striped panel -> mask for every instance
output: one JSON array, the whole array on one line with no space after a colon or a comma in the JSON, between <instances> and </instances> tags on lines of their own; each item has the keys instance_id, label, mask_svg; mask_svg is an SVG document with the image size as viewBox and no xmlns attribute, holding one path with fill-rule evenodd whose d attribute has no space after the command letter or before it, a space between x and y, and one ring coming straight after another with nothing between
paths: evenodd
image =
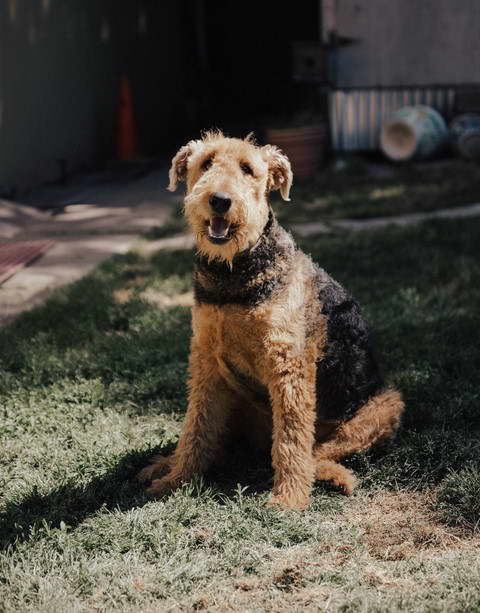
<instances>
[{"instance_id":1,"label":"striped panel","mask_svg":"<svg viewBox=\"0 0 480 613\"><path fill-rule=\"evenodd\" d=\"M335 151L358 151L377 150L379 146L379 137L382 123L395 111L404 106L423 104L434 108L444 116L450 117L454 109L456 91L454 87L436 88L418 87L420 88L364 89L333 90L329 95L330 124L332 147Z\"/></svg>"}]
</instances>

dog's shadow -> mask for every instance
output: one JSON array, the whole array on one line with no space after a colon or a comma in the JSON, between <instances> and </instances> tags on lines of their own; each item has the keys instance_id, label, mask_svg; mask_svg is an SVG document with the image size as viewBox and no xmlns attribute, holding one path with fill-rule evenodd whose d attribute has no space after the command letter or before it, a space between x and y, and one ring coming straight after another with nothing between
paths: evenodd
<instances>
[{"instance_id":1,"label":"dog's shadow","mask_svg":"<svg viewBox=\"0 0 480 613\"><path fill-rule=\"evenodd\" d=\"M72 481L60 486L44 496L34 492L17 502L9 502L4 512L0 514L0 550L19 544L35 535L64 527L71 531L99 511L109 510L124 511L140 507L153 500L145 493L145 486L136 480L137 473L156 455L167 456L173 452L175 443L162 448L158 447L147 450L129 452L122 456L115 466L101 476L93 478L86 485L79 485ZM201 481L202 486L189 488L189 496L199 497L205 489L214 491L217 504L223 505L237 496L239 485L247 488L247 496L259 496L272 489L273 471L268 453L261 453L245 447L233 446L227 450L223 459L209 470ZM367 455L375 460L389 453L390 444ZM315 485L330 494L337 495L339 490L325 482Z\"/></svg>"},{"instance_id":2,"label":"dog's shadow","mask_svg":"<svg viewBox=\"0 0 480 613\"><path fill-rule=\"evenodd\" d=\"M73 480L56 488L46 495L41 495L33 491L19 502L9 501L4 512L0 513L0 550L24 541L37 532L45 532L65 525L69 530L75 528L87 518L101 509L125 511L135 507L142 506L149 500L142 487L134 478L136 474L148 461L152 453L151 451L133 451L124 455L115 466L101 476L93 478L86 485L78 485ZM171 452L169 448L157 452Z\"/></svg>"},{"instance_id":3,"label":"dog's shadow","mask_svg":"<svg viewBox=\"0 0 480 613\"><path fill-rule=\"evenodd\" d=\"M144 505L152 499L145 493L145 487L136 481L135 476L149 461L153 455L168 455L174 450L174 444L163 448L157 448L145 451L133 451L124 455L113 468L103 475L92 479L86 485L78 485L73 481L62 485L45 495L34 492L28 495L19 502L9 502L0 516L0 549L3 550L29 539L35 534L65 527L69 530L74 529L89 517L101 510L115 510L124 511ZM205 484L214 486L215 491L222 495L217 498L220 505L225 498L233 498L238 490L238 483L248 486L248 492L252 495L259 494L271 488L272 471L266 458L234 452L225 465L213 467L205 476ZM200 495L200 490L193 489L190 494L194 497Z\"/></svg>"}]
</instances>

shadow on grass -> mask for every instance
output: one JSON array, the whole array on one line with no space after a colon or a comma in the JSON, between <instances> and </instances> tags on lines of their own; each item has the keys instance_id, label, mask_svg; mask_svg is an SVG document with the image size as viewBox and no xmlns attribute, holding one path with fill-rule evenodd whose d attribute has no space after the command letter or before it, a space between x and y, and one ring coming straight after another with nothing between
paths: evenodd
<instances>
[{"instance_id":1,"label":"shadow on grass","mask_svg":"<svg viewBox=\"0 0 480 613\"><path fill-rule=\"evenodd\" d=\"M173 277L189 280L184 282L189 286L193 263L191 250L176 250L154 254L148 261L135 253L113 256L92 273L76 282L55 291L45 303L33 310L24 312L7 326L0 328L0 364L5 369L19 372L29 366L29 356L41 349L56 353L86 348L98 341L100 337L121 336L135 331L135 324L152 311L152 305L139 297L140 292L146 285L166 283ZM114 293L120 289L131 289L129 300L118 299Z\"/></svg>"},{"instance_id":2,"label":"shadow on grass","mask_svg":"<svg viewBox=\"0 0 480 613\"><path fill-rule=\"evenodd\" d=\"M115 467L102 476L94 478L87 484L79 486L73 481L61 486L44 496L33 492L20 502L11 501L6 505L6 509L0 516L0 547L4 549L27 540L37 533L59 528L64 524L69 529L74 529L86 519L100 510L120 510L125 511L135 507L142 506L149 500L142 487L135 479L137 472L148 463L149 458L156 453L171 453L172 445L161 449L140 452L134 451L124 455Z\"/></svg>"},{"instance_id":3,"label":"shadow on grass","mask_svg":"<svg viewBox=\"0 0 480 613\"><path fill-rule=\"evenodd\" d=\"M162 448L155 448L141 452L133 451L124 455L116 465L104 475L93 479L84 485L77 485L73 481L61 486L44 496L34 492L23 498L20 502L12 501L7 503L5 511L0 514L0 549L6 549L11 546L15 546L35 536L43 536L56 529L64 529L73 530L89 517L100 511L111 510L127 511L133 508L140 507L152 500L144 491L147 484L142 484L136 481L136 474L147 465L152 457L159 454L166 456L173 452L175 445L170 444ZM227 498L233 498L237 492L237 485L247 486L249 495L259 494L271 488L272 470L267 456L251 454L237 449L230 449L228 457L228 466L213 467L205 476L205 484L214 488L215 492L221 495L216 499L220 505ZM195 497L201 493L193 488L191 495Z\"/></svg>"}]
</instances>

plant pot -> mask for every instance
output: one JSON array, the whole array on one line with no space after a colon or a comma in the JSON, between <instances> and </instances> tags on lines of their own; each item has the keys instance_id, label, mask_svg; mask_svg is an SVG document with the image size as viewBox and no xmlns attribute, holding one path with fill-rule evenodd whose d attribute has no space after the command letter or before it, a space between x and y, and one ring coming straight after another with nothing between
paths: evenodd
<instances>
[{"instance_id":1,"label":"plant pot","mask_svg":"<svg viewBox=\"0 0 480 613\"><path fill-rule=\"evenodd\" d=\"M296 128L274 129L267 129L266 133L267 143L278 146L288 157L292 166L293 174L296 179L305 180L313 177L324 161L328 148L328 124L327 121L310 126L300 127Z\"/></svg>"}]
</instances>

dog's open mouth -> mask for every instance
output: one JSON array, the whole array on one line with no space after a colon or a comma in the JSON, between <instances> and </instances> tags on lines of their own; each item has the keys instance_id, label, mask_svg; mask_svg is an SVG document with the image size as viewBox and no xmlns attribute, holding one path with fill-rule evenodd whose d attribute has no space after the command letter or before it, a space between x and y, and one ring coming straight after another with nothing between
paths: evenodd
<instances>
[{"instance_id":1,"label":"dog's open mouth","mask_svg":"<svg viewBox=\"0 0 480 613\"><path fill-rule=\"evenodd\" d=\"M221 244L229 241L232 237L233 233L233 229L229 222L222 217L216 216L206 221L207 225L208 237L210 241L217 244Z\"/></svg>"}]
</instances>

